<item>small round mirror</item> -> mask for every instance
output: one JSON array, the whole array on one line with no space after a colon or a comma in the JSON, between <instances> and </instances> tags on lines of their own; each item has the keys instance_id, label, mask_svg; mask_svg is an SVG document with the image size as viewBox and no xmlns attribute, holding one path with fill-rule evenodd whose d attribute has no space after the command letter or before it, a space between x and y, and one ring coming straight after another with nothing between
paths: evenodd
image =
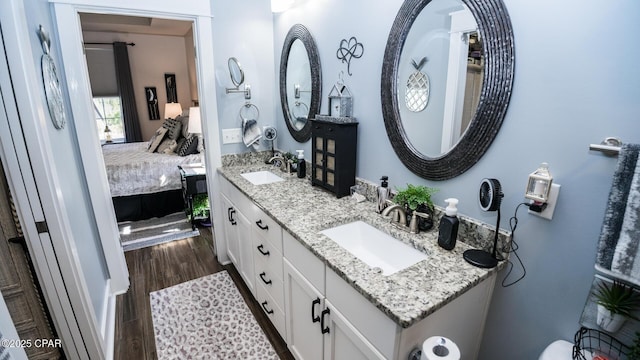
<instances>
[{"instance_id":1,"label":"small round mirror","mask_svg":"<svg viewBox=\"0 0 640 360\"><path fill-rule=\"evenodd\" d=\"M228 65L231 79L233 83L236 88L240 86L244 81L244 73L239 62L238 61L235 57L231 57L228 61Z\"/></svg>"}]
</instances>

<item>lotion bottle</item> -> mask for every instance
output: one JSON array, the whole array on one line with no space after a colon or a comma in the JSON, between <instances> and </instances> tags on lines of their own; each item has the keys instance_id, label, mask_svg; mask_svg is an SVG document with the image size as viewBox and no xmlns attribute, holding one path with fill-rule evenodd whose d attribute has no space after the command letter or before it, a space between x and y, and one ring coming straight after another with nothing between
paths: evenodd
<instances>
[{"instance_id":1,"label":"lotion bottle","mask_svg":"<svg viewBox=\"0 0 640 360\"><path fill-rule=\"evenodd\" d=\"M449 198L444 201L448 203L448 205L445 210L445 215L440 219L438 242L439 246L447 250L451 250L455 247L459 223L457 216L457 209L458 199L453 198Z\"/></svg>"},{"instance_id":2,"label":"lotion bottle","mask_svg":"<svg viewBox=\"0 0 640 360\"><path fill-rule=\"evenodd\" d=\"M306 162L304 158L304 150L297 150L295 151L299 154L297 156L298 160L297 167L297 177L300 178L305 178L306 176Z\"/></svg>"},{"instance_id":3,"label":"lotion bottle","mask_svg":"<svg viewBox=\"0 0 640 360\"><path fill-rule=\"evenodd\" d=\"M388 187L388 176L381 176L381 185L377 189L377 213L381 213L387 205L386 200L390 198L390 190Z\"/></svg>"}]
</instances>

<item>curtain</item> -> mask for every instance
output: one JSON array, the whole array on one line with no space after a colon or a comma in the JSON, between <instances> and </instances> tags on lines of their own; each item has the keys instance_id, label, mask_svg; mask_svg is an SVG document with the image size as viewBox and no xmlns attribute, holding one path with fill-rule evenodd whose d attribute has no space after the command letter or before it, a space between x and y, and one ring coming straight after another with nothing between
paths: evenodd
<instances>
[{"instance_id":1,"label":"curtain","mask_svg":"<svg viewBox=\"0 0 640 360\"><path fill-rule=\"evenodd\" d=\"M113 42L116 76L119 94L121 100L122 116L124 124L125 138L125 142L138 142L142 141L142 136L139 122L131 74L127 45L125 42Z\"/></svg>"}]
</instances>

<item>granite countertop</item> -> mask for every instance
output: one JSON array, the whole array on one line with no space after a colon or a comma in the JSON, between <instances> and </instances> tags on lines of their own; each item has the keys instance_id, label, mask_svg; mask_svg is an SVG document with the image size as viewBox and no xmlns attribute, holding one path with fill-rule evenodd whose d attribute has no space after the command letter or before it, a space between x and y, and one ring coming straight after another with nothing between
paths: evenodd
<instances>
[{"instance_id":1,"label":"granite countertop","mask_svg":"<svg viewBox=\"0 0 640 360\"><path fill-rule=\"evenodd\" d=\"M218 172L238 188L288 232L385 314L400 326L406 328L425 318L496 272L503 264L496 268L488 270L472 266L463 259L462 252L473 247L466 244L460 233L455 248L450 252L437 245L437 225L432 230L418 234L410 234L391 225L389 220L376 213L374 202L357 203L348 197L337 199L335 195L312 185L309 179L300 179L295 176L284 173L270 165L253 164L221 167ZM428 259L388 276L379 274L319 231L359 219L428 254ZM286 181L255 186L239 174L260 170L270 170Z\"/></svg>"}]
</instances>

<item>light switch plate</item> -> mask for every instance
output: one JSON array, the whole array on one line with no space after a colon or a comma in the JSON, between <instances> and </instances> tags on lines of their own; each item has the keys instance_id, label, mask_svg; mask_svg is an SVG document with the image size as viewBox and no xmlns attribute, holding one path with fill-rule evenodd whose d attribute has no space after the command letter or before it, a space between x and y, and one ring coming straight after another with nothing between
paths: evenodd
<instances>
[{"instance_id":1,"label":"light switch plate","mask_svg":"<svg viewBox=\"0 0 640 360\"><path fill-rule=\"evenodd\" d=\"M223 129L222 132L223 139L222 143L225 144L241 143L242 141L242 137L241 128L232 128L228 129Z\"/></svg>"},{"instance_id":2,"label":"light switch plate","mask_svg":"<svg viewBox=\"0 0 640 360\"><path fill-rule=\"evenodd\" d=\"M537 216L550 220L552 220L553 215L559 194L559 192L561 185L553 183L549 195L549 199L547 202L547 206L544 211L538 213L534 211L529 210L528 213Z\"/></svg>"}]
</instances>

